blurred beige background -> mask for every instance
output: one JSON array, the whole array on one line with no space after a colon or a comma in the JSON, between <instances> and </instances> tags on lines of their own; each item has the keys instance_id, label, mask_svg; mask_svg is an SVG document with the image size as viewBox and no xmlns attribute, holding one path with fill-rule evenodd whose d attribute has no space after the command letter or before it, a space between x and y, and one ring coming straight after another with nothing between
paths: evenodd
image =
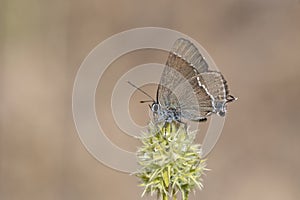
<instances>
[{"instance_id":1,"label":"blurred beige background","mask_svg":"<svg viewBox=\"0 0 300 200\"><path fill-rule=\"evenodd\" d=\"M204 179L204 189L191 196L191 199L227 200L280 199L295 200L300 199L300 115L300 55L300 4L298 0L275 1L270 0L178 1L173 0L153 1L130 0L126 1L77 1L0 0L0 200L33 200L37 199L50 200L56 199L61 200L140 199L141 189L137 187L138 180L133 176L115 171L101 164L89 154L79 140L72 118L71 101L73 83L77 71L85 56L100 42L112 35L131 28L147 26L157 26L175 29L192 37L204 46L228 80L232 94L239 97L238 101L230 105L223 133L216 147L209 157L208 166L211 170ZM97 115L110 133L108 137L116 144L122 148L134 151L139 143L117 129L112 120L109 106L110 92L116 79L136 64L159 61L165 63L166 54L155 51L132 52L121 58L110 67L100 82L97 93ZM138 100L144 97L137 94L131 100L133 116L140 123L146 123L147 106L138 104ZM154 96L154 89L149 88Z\"/></svg>"}]
</instances>

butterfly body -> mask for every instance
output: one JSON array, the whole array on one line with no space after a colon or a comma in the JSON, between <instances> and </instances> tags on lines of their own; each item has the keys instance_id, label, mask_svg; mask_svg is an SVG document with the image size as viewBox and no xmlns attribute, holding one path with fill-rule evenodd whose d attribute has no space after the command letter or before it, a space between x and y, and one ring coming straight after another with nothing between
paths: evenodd
<instances>
[{"instance_id":1,"label":"butterfly body","mask_svg":"<svg viewBox=\"0 0 300 200\"><path fill-rule=\"evenodd\" d=\"M180 121L181 119L181 114L180 109L179 107L165 106L161 106L158 102L157 104L156 102L152 104L151 109L155 117L157 122L166 122L170 123L173 121Z\"/></svg>"}]
</instances>

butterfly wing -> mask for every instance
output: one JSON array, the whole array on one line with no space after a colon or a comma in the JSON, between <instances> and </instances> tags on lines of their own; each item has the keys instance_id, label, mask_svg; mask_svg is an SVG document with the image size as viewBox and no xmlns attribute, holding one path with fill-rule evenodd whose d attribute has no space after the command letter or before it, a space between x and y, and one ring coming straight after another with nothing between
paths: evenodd
<instances>
[{"instance_id":1,"label":"butterfly wing","mask_svg":"<svg viewBox=\"0 0 300 200\"><path fill-rule=\"evenodd\" d=\"M208 66L206 62L195 46L189 41L185 39L181 38L176 40L170 52L167 60L166 65L162 74L159 86L157 92L157 100L163 105L167 105L173 103L173 99L176 99L172 93L178 85L182 83L196 75L200 73L208 70Z\"/></svg>"},{"instance_id":2,"label":"butterfly wing","mask_svg":"<svg viewBox=\"0 0 300 200\"><path fill-rule=\"evenodd\" d=\"M211 96L207 92L206 88L200 83L196 76L207 71L208 71L208 65L194 44L187 40L180 37L175 43L169 54L165 69L164 69L157 92L157 101L163 106L173 106L180 109L183 117L192 120L198 120L208 115L212 110Z\"/></svg>"},{"instance_id":3,"label":"butterfly wing","mask_svg":"<svg viewBox=\"0 0 300 200\"><path fill-rule=\"evenodd\" d=\"M184 62L188 64L188 71L194 71L196 74L208 71L208 65L205 60L203 56L200 53L195 45L188 40L183 38L179 38L181 39L176 40L169 56L175 56L181 58ZM176 67L176 60L170 60L172 59L168 60L172 66L174 63ZM180 72L184 70L187 70L185 69L180 69ZM177 65L179 68L181 67Z\"/></svg>"},{"instance_id":4,"label":"butterfly wing","mask_svg":"<svg viewBox=\"0 0 300 200\"><path fill-rule=\"evenodd\" d=\"M227 82L221 73L216 71L207 71L209 72L202 73L198 75L197 76L201 83L205 84L204 85L207 89L209 93L212 97L213 101L214 113L218 113L220 116L224 116L226 112L226 103L235 99L235 98L230 95L229 96L229 92Z\"/></svg>"},{"instance_id":5,"label":"butterfly wing","mask_svg":"<svg viewBox=\"0 0 300 200\"><path fill-rule=\"evenodd\" d=\"M210 94L204 84L201 83L200 80L197 75L189 79L185 82L181 84L176 88L174 93L177 95L178 101L180 106L181 112L182 117L191 120L199 121L204 119L208 116L214 111L213 102L213 98L211 94ZM193 89L189 89L190 86Z\"/></svg>"}]
</instances>

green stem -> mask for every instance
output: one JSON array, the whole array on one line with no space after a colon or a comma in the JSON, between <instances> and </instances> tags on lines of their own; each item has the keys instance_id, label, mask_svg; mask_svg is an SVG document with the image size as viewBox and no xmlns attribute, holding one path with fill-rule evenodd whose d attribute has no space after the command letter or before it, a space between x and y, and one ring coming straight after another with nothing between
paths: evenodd
<instances>
[{"instance_id":1,"label":"green stem","mask_svg":"<svg viewBox=\"0 0 300 200\"><path fill-rule=\"evenodd\" d=\"M163 194L163 200L168 200L168 196L165 194Z\"/></svg>"}]
</instances>

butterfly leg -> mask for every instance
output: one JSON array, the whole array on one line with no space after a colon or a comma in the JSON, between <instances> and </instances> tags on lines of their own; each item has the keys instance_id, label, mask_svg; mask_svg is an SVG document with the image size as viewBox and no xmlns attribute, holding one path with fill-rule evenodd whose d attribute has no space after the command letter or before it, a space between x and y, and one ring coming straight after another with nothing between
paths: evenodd
<instances>
[{"instance_id":1,"label":"butterfly leg","mask_svg":"<svg viewBox=\"0 0 300 200\"><path fill-rule=\"evenodd\" d=\"M164 138L166 138L166 132L167 126L167 122L164 122L163 128L164 132Z\"/></svg>"},{"instance_id":2,"label":"butterfly leg","mask_svg":"<svg viewBox=\"0 0 300 200\"><path fill-rule=\"evenodd\" d=\"M184 129L187 130L187 123L180 120L177 120L178 123L179 121L179 123L184 125Z\"/></svg>"}]
</instances>

